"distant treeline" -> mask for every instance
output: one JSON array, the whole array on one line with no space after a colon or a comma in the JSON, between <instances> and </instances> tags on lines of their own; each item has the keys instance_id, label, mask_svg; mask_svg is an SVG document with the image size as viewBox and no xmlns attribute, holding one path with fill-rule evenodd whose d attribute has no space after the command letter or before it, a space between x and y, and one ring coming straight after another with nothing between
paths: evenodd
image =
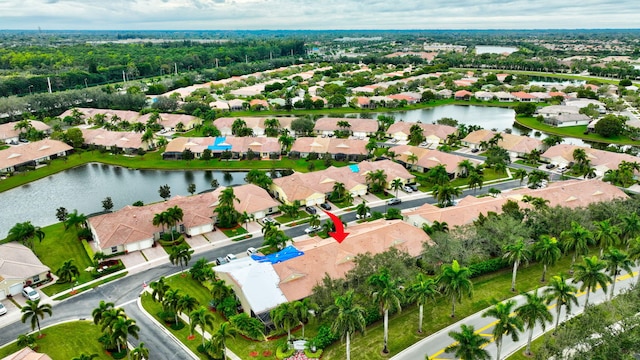
<instances>
[{"instance_id":1,"label":"distant treeline","mask_svg":"<svg viewBox=\"0 0 640 360\"><path fill-rule=\"evenodd\" d=\"M102 44L96 45L82 44L55 47L43 46L20 46L8 48L0 48L0 72L4 75L0 79L0 96L23 95L48 91L47 78L50 78L52 91L58 91L114 82L123 81L123 74L128 80L174 73L177 67L179 72L213 69L241 63L275 59L288 56L302 56L305 52L304 41L290 38L218 43L198 43L189 41L154 44L150 42L131 44ZM207 77L217 76L215 71L208 71ZM222 74L220 78L229 77Z\"/></svg>"}]
</instances>

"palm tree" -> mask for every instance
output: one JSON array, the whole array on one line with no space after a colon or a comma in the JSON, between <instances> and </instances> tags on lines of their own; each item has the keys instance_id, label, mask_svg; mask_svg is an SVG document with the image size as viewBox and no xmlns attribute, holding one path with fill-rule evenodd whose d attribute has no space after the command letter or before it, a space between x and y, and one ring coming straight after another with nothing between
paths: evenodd
<instances>
[{"instance_id":1,"label":"palm tree","mask_svg":"<svg viewBox=\"0 0 640 360\"><path fill-rule=\"evenodd\" d=\"M112 308L108 309L102 313L102 317L99 324L101 325L101 331L105 331L111 334L112 330L112 327L116 320L120 318L126 318L127 316L123 308Z\"/></svg>"},{"instance_id":2,"label":"palm tree","mask_svg":"<svg viewBox=\"0 0 640 360\"><path fill-rule=\"evenodd\" d=\"M191 256L194 252L194 250L189 248L186 244L181 244L183 245L173 246L170 250L169 259L172 264L177 266L178 264L181 268L181 272L183 272L184 267L188 266L188 262L191 260Z\"/></svg>"},{"instance_id":3,"label":"palm tree","mask_svg":"<svg viewBox=\"0 0 640 360\"><path fill-rule=\"evenodd\" d=\"M553 334L555 335L558 329L561 310L563 306L566 308L567 317L571 310L572 304L578 305L578 301L576 295L577 289L575 286L568 284L563 274L552 277L548 287L543 291L546 296L546 304L548 305L555 300L556 304L556 322Z\"/></svg>"},{"instance_id":4,"label":"palm tree","mask_svg":"<svg viewBox=\"0 0 640 360\"><path fill-rule=\"evenodd\" d=\"M464 294L471 298L473 294L473 285L470 279L471 271L466 267L461 267L457 261L458 260L453 260L452 264L443 264L441 267L441 274L437 277L437 282L440 287L440 291L446 296L451 296L452 307L451 318L455 317L455 303L461 301Z\"/></svg>"},{"instance_id":5,"label":"palm tree","mask_svg":"<svg viewBox=\"0 0 640 360\"><path fill-rule=\"evenodd\" d=\"M594 222L596 229L594 236L595 241L600 245L600 257L602 258L605 249L618 244L620 231L618 227L611 224L611 219L605 219L607 220L598 221Z\"/></svg>"},{"instance_id":6,"label":"palm tree","mask_svg":"<svg viewBox=\"0 0 640 360\"><path fill-rule=\"evenodd\" d=\"M468 176L471 172L474 167L474 165L469 159L465 159L458 163L458 167L460 170L460 177L464 178Z\"/></svg>"},{"instance_id":7,"label":"palm tree","mask_svg":"<svg viewBox=\"0 0 640 360\"><path fill-rule=\"evenodd\" d=\"M338 201L342 200L346 191L346 189L344 183L340 182L335 182L333 186L333 188L330 197L332 201Z\"/></svg>"},{"instance_id":8,"label":"palm tree","mask_svg":"<svg viewBox=\"0 0 640 360\"><path fill-rule=\"evenodd\" d=\"M76 278L80 274L79 270L75 264L73 264L73 258L64 262L62 266L55 272L61 282L72 282L75 276Z\"/></svg>"},{"instance_id":9,"label":"palm tree","mask_svg":"<svg viewBox=\"0 0 640 360\"><path fill-rule=\"evenodd\" d=\"M426 277L423 273L418 273L415 280L407 290L409 301L416 302L419 306L419 316L418 333L422 333L423 313L423 307L430 299L435 301L435 295L439 293L436 282L432 279Z\"/></svg>"},{"instance_id":10,"label":"palm tree","mask_svg":"<svg viewBox=\"0 0 640 360\"><path fill-rule=\"evenodd\" d=\"M630 214L622 216L620 219L622 221L621 228L621 238L626 246L627 246L626 250L629 251L630 243L636 237L640 236L640 216L635 212L631 212Z\"/></svg>"},{"instance_id":11,"label":"palm tree","mask_svg":"<svg viewBox=\"0 0 640 360\"><path fill-rule=\"evenodd\" d=\"M537 243L534 244L533 251L535 259L543 264L543 271L542 273L541 282L545 282L545 278L548 266L554 266L561 257L561 251L557 239L553 237L546 235L542 235Z\"/></svg>"},{"instance_id":12,"label":"palm tree","mask_svg":"<svg viewBox=\"0 0 640 360\"><path fill-rule=\"evenodd\" d=\"M623 270L630 274L632 273L633 261L629 257L627 253L616 248L609 248L605 254L603 258L606 264L606 268L612 278L611 287L611 292L609 298L613 298L614 294L616 281L618 274L620 271L619 269Z\"/></svg>"},{"instance_id":13,"label":"palm tree","mask_svg":"<svg viewBox=\"0 0 640 360\"><path fill-rule=\"evenodd\" d=\"M519 332L522 332L524 327L523 321L519 317L511 316L513 309L516 304L515 300L508 300L504 302L498 302L492 307L483 313L481 317L486 317L490 316L496 318L497 320L494 326L492 334L495 340L497 349L497 354L496 359L500 360L500 355L502 347L503 335L511 336L513 342L519 341Z\"/></svg>"},{"instance_id":14,"label":"palm tree","mask_svg":"<svg viewBox=\"0 0 640 360\"><path fill-rule=\"evenodd\" d=\"M364 334L366 327L366 322L365 318L366 310L360 305L355 303L353 290L349 290L344 295L335 297L334 304L327 309L324 315L337 313L335 319L332 324L331 329L334 334L339 334L342 340L346 338L346 360L350 360L350 335L356 332Z\"/></svg>"},{"instance_id":15,"label":"palm tree","mask_svg":"<svg viewBox=\"0 0 640 360\"><path fill-rule=\"evenodd\" d=\"M188 314L193 311L199 306L199 302L198 299L188 294L184 294L186 295L181 296L178 300L176 308L176 311L184 314Z\"/></svg>"},{"instance_id":16,"label":"palm tree","mask_svg":"<svg viewBox=\"0 0 640 360\"><path fill-rule=\"evenodd\" d=\"M77 210L75 208L74 211L68 215L67 219L64 223L66 229L73 227L77 230L81 227L85 227L86 222L87 220L87 216L81 213L79 214Z\"/></svg>"},{"instance_id":17,"label":"palm tree","mask_svg":"<svg viewBox=\"0 0 640 360\"><path fill-rule=\"evenodd\" d=\"M140 360L149 359L149 349L145 347L145 346L144 342L140 342L137 347L133 348L130 354L131 356L131 360Z\"/></svg>"},{"instance_id":18,"label":"palm tree","mask_svg":"<svg viewBox=\"0 0 640 360\"><path fill-rule=\"evenodd\" d=\"M521 186L523 182L526 177L527 177L528 173L525 169L516 169L512 172L512 176L515 178L520 180L520 184Z\"/></svg>"},{"instance_id":19,"label":"palm tree","mask_svg":"<svg viewBox=\"0 0 640 360\"><path fill-rule=\"evenodd\" d=\"M490 355L488 351L483 348L490 341L479 334L476 334L473 326L468 326L462 323L460 332L452 331L448 333L451 338L457 342L452 345L448 346L445 350L446 353L454 353L455 357L466 360L476 360L490 359Z\"/></svg>"},{"instance_id":20,"label":"palm tree","mask_svg":"<svg viewBox=\"0 0 640 360\"><path fill-rule=\"evenodd\" d=\"M560 235L561 244L564 251L572 251L572 260L570 268L570 274L573 274L573 269L577 255L583 256L587 254L589 249L589 245L592 245L593 239L593 234L587 229L580 224L572 220L570 229L562 231Z\"/></svg>"},{"instance_id":21,"label":"palm tree","mask_svg":"<svg viewBox=\"0 0 640 360\"><path fill-rule=\"evenodd\" d=\"M114 309L114 303L110 302L106 302L103 300L101 300L98 307L93 310L92 312L93 322L97 325L101 323L107 311Z\"/></svg>"},{"instance_id":22,"label":"palm tree","mask_svg":"<svg viewBox=\"0 0 640 360\"><path fill-rule=\"evenodd\" d=\"M313 214L315 215L311 215L309 219L309 225L312 227L320 226L321 222L320 217L318 214Z\"/></svg>"},{"instance_id":23,"label":"palm tree","mask_svg":"<svg viewBox=\"0 0 640 360\"><path fill-rule=\"evenodd\" d=\"M182 296L179 289L169 289L165 294L162 304L165 311L169 310L174 312L174 320L175 324L178 324L178 304Z\"/></svg>"},{"instance_id":24,"label":"palm tree","mask_svg":"<svg viewBox=\"0 0 640 360\"><path fill-rule=\"evenodd\" d=\"M179 207L177 206L173 206L175 207L168 208L166 211L166 223L169 227L171 234L172 241L174 241L174 229L177 223L183 220L183 216L184 216L183 210Z\"/></svg>"},{"instance_id":25,"label":"palm tree","mask_svg":"<svg viewBox=\"0 0 640 360\"><path fill-rule=\"evenodd\" d=\"M516 287L516 278L518 269L521 263L528 263L532 256L532 254L529 245L525 242L523 238L518 238L514 243L508 244L504 247L504 253L503 257L511 263L513 263L512 280L511 287L511 291L515 293Z\"/></svg>"},{"instance_id":26,"label":"palm tree","mask_svg":"<svg viewBox=\"0 0 640 360\"><path fill-rule=\"evenodd\" d=\"M445 207L453 205L453 199L461 195L462 191L458 188L450 184L444 184L442 185L435 185L432 189L432 194L433 196L441 207Z\"/></svg>"},{"instance_id":27,"label":"palm tree","mask_svg":"<svg viewBox=\"0 0 640 360\"><path fill-rule=\"evenodd\" d=\"M38 238L41 243L44 237L45 237L45 233L38 227L32 225L30 221L26 221L28 222L18 223L12 227L9 231L7 238L10 241L17 241L28 247L32 250L34 249L34 238Z\"/></svg>"},{"instance_id":28,"label":"palm tree","mask_svg":"<svg viewBox=\"0 0 640 360\"><path fill-rule=\"evenodd\" d=\"M39 320L44 318L45 314L52 316L52 306L49 304L40 304L40 299L35 300L27 300L26 305L21 308L22 317L21 318L22 323L24 323L29 319L30 321L32 330L34 330L37 326L39 335L42 335Z\"/></svg>"},{"instance_id":29,"label":"palm tree","mask_svg":"<svg viewBox=\"0 0 640 360\"><path fill-rule=\"evenodd\" d=\"M399 313L401 310L401 302L404 297L398 280L392 278L387 268L382 268L376 273L372 275L367 279L367 283L372 289L372 298L379 304L380 310L384 315L384 334L383 353L388 353L388 316L389 310L397 309Z\"/></svg>"},{"instance_id":30,"label":"palm tree","mask_svg":"<svg viewBox=\"0 0 640 360\"><path fill-rule=\"evenodd\" d=\"M417 161L419 160L418 156L413 153L410 153L407 157L407 161L411 163L412 165L412 169Z\"/></svg>"},{"instance_id":31,"label":"palm tree","mask_svg":"<svg viewBox=\"0 0 640 360\"><path fill-rule=\"evenodd\" d=\"M166 211L162 211L164 212L156 213L154 216L152 220L152 224L155 226L162 226L162 230L163 234L165 230L164 227L167 223L168 225L168 214Z\"/></svg>"},{"instance_id":32,"label":"palm tree","mask_svg":"<svg viewBox=\"0 0 640 360\"><path fill-rule=\"evenodd\" d=\"M403 187L403 181L399 178L395 178L390 184L391 189L395 191L395 196L397 199L398 195L398 191Z\"/></svg>"},{"instance_id":33,"label":"palm tree","mask_svg":"<svg viewBox=\"0 0 640 360\"><path fill-rule=\"evenodd\" d=\"M271 310L270 315L273 322L275 326L279 328L283 328L287 330L287 340L290 341L291 339L291 328L296 324L300 322L300 320L297 315L297 312L295 308L293 303L288 302L282 304Z\"/></svg>"},{"instance_id":34,"label":"palm tree","mask_svg":"<svg viewBox=\"0 0 640 360\"><path fill-rule=\"evenodd\" d=\"M28 334L22 334L18 336L16 343L20 348L28 347L32 349L34 349L36 344L36 339L35 335L26 333Z\"/></svg>"},{"instance_id":35,"label":"palm tree","mask_svg":"<svg viewBox=\"0 0 640 360\"><path fill-rule=\"evenodd\" d=\"M523 294L527 302L516 309L516 316L520 317L529 331L527 346L525 352L527 356L531 356L531 343L533 335L533 331L536 324L540 325L544 331L546 327L546 323L552 321L553 317L544 303L543 297L538 296L538 289L534 290L536 291Z\"/></svg>"},{"instance_id":36,"label":"palm tree","mask_svg":"<svg viewBox=\"0 0 640 360\"><path fill-rule=\"evenodd\" d=\"M165 278L166 277L162 276L155 282L150 283L150 287L153 291L151 296L154 301L162 303L164 299L166 292L170 289L169 285L165 283Z\"/></svg>"},{"instance_id":37,"label":"palm tree","mask_svg":"<svg viewBox=\"0 0 640 360\"><path fill-rule=\"evenodd\" d=\"M468 179L468 186L469 188L474 190L474 194L475 194L477 189L482 189L483 183L483 176L474 170L469 176Z\"/></svg>"},{"instance_id":38,"label":"palm tree","mask_svg":"<svg viewBox=\"0 0 640 360\"><path fill-rule=\"evenodd\" d=\"M583 257L583 264L576 264L576 269L574 276L573 283L583 282L579 289L582 291L587 290L587 294L585 300L585 308L588 306L589 296L591 292L596 290L598 285L600 285L606 294L607 288L607 284L612 280L607 274L601 271L606 270L606 264L595 256L591 257Z\"/></svg>"},{"instance_id":39,"label":"palm tree","mask_svg":"<svg viewBox=\"0 0 640 360\"><path fill-rule=\"evenodd\" d=\"M126 346L128 337L129 335L134 337L134 338L138 339L138 333L140 329L136 324L135 320L125 317L118 317L111 326L111 337L115 340L119 353L122 346Z\"/></svg>"},{"instance_id":40,"label":"palm tree","mask_svg":"<svg viewBox=\"0 0 640 360\"><path fill-rule=\"evenodd\" d=\"M632 240L629 244L630 248L629 249L629 257L631 260L636 262L636 264L640 263L640 237L636 237L636 238ZM640 286L640 275L639 275L636 283L636 287Z\"/></svg>"},{"instance_id":41,"label":"palm tree","mask_svg":"<svg viewBox=\"0 0 640 360\"><path fill-rule=\"evenodd\" d=\"M364 219L366 218L368 213L370 213L370 209L366 204L366 200L362 199L364 200L359 204L356 207L356 213L358 217L359 218Z\"/></svg>"},{"instance_id":42,"label":"palm tree","mask_svg":"<svg viewBox=\"0 0 640 360\"><path fill-rule=\"evenodd\" d=\"M383 191L386 185L387 181L387 175L383 169L379 169L379 170L367 172L365 176L365 179L370 191L375 193Z\"/></svg>"},{"instance_id":43,"label":"palm tree","mask_svg":"<svg viewBox=\"0 0 640 360\"><path fill-rule=\"evenodd\" d=\"M254 214L250 214L245 211L240 215L239 220L239 221L245 223L245 228L248 232L248 222L251 221L255 220L255 216Z\"/></svg>"},{"instance_id":44,"label":"palm tree","mask_svg":"<svg viewBox=\"0 0 640 360\"><path fill-rule=\"evenodd\" d=\"M94 353L92 354L88 354L82 353L82 354L71 359L74 360L93 360L93 359L98 357L99 355Z\"/></svg>"},{"instance_id":45,"label":"palm tree","mask_svg":"<svg viewBox=\"0 0 640 360\"><path fill-rule=\"evenodd\" d=\"M312 317L315 317L316 313L319 309L318 305L312 302L308 297L299 301L295 301L293 304L293 308L294 308L296 312L296 316L299 320L302 327L302 338L306 337L305 336L305 325L309 323Z\"/></svg>"},{"instance_id":46,"label":"palm tree","mask_svg":"<svg viewBox=\"0 0 640 360\"><path fill-rule=\"evenodd\" d=\"M226 359L226 340L230 338L235 338L237 331L229 322L225 322L220 325L218 330L212 335L212 340L218 344L219 344L222 354L223 360Z\"/></svg>"},{"instance_id":47,"label":"palm tree","mask_svg":"<svg viewBox=\"0 0 640 360\"><path fill-rule=\"evenodd\" d=\"M207 330L207 328L213 328L214 324L214 317L206 308L201 306L199 309L193 311L189 314L190 322L190 330L192 337L196 327L200 327L202 334L202 345L204 346L205 337L204 334Z\"/></svg>"},{"instance_id":48,"label":"palm tree","mask_svg":"<svg viewBox=\"0 0 640 360\"><path fill-rule=\"evenodd\" d=\"M215 303L219 303L232 293L232 289L226 285L225 281L221 279L211 281L211 288L210 292L212 297L212 299Z\"/></svg>"}]
</instances>

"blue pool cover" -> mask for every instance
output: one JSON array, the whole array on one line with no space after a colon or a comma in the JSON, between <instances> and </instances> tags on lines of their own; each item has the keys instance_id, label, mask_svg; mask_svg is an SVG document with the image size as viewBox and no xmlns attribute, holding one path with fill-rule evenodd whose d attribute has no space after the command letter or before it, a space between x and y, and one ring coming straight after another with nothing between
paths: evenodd
<instances>
[{"instance_id":1,"label":"blue pool cover","mask_svg":"<svg viewBox=\"0 0 640 360\"><path fill-rule=\"evenodd\" d=\"M220 151L231 150L232 146L228 144L225 144L226 138L227 137L215 137L213 145L209 145L207 148L212 151Z\"/></svg>"},{"instance_id":2,"label":"blue pool cover","mask_svg":"<svg viewBox=\"0 0 640 360\"><path fill-rule=\"evenodd\" d=\"M251 255L252 259L258 262L269 262L275 264L281 262L300 256L305 254L291 245L286 247L282 250L276 253L270 254L265 256L257 255Z\"/></svg>"},{"instance_id":3,"label":"blue pool cover","mask_svg":"<svg viewBox=\"0 0 640 360\"><path fill-rule=\"evenodd\" d=\"M350 167L348 168L350 168L352 172L357 173L359 172L359 168L357 164L352 164L348 166Z\"/></svg>"}]
</instances>

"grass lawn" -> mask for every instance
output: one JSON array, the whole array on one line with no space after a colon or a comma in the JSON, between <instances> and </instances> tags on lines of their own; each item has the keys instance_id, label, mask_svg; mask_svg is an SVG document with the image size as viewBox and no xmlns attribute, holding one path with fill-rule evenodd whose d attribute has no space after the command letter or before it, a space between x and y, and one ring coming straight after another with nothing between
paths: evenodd
<instances>
[{"instance_id":1,"label":"grass lawn","mask_svg":"<svg viewBox=\"0 0 640 360\"><path fill-rule=\"evenodd\" d=\"M511 279L511 268L473 279L474 287L474 295L472 299L464 298L461 304L456 304L456 318L450 318L451 304L449 300L439 296L435 304L425 306L425 310L423 326L423 334L417 334L418 318L418 308L414 306L407 307L399 314L390 315L389 328L389 347L392 356L416 342L450 325L491 305L491 299L503 300L516 295L510 291ZM357 335L351 340L351 359L384 359L389 358L381 355L383 334L383 323L380 321L368 327L365 336ZM542 268L541 264L533 264L519 270L517 280L518 292L532 290L545 284L540 283ZM327 359L334 359L343 358L345 353L345 343L337 342L326 348L323 357ZM571 259L570 256L565 256L554 266L548 269L547 278L569 269ZM597 250L591 251L594 255ZM434 352L441 349L432 349Z\"/></svg>"},{"instance_id":2,"label":"grass lawn","mask_svg":"<svg viewBox=\"0 0 640 360\"><path fill-rule=\"evenodd\" d=\"M624 145L640 145L640 141L635 141L625 136L619 136L606 138L594 133L584 134L587 128L587 125L580 126L562 127L560 128L552 126L539 122L536 118L530 117L520 117L516 117L516 122L526 127L552 134L559 135L565 137L571 137L578 138L593 142L612 143Z\"/></svg>"},{"instance_id":3,"label":"grass lawn","mask_svg":"<svg viewBox=\"0 0 640 360\"><path fill-rule=\"evenodd\" d=\"M67 260L73 259L73 262L77 267L80 273L76 281L80 284L93 280L91 273L84 270L93 265L82 244L83 243L77 239L76 230L72 228L65 230L63 223L58 223L43 228L45 236L42 242L35 241L35 253L43 263L50 268L53 274ZM42 288L42 291L50 296L64 290L71 289L72 283L58 283Z\"/></svg>"},{"instance_id":4,"label":"grass lawn","mask_svg":"<svg viewBox=\"0 0 640 360\"><path fill-rule=\"evenodd\" d=\"M237 226L237 227L229 229L225 229L219 228L219 230L223 232L226 236L230 238L244 234L248 234L248 232L245 228L241 226Z\"/></svg>"},{"instance_id":5,"label":"grass lawn","mask_svg":"<svg viewBox=\"0 0 640 360\"><path fill-rule=\"evenodd\" d=\"M37 351L48 355L54 360L68 360L77 356L83 353L90 354L98 354L97 359L107 360L112 358L105 354L101 344L96 340L101 336L100 328L89 321L73 321L75 322L64 323L43 329L43 334L47 335L41 339L37 339L36 343L38 347ZM0 358L3 358L19 350L15 342L0 349Z\"/></svg>"}]
</instances>

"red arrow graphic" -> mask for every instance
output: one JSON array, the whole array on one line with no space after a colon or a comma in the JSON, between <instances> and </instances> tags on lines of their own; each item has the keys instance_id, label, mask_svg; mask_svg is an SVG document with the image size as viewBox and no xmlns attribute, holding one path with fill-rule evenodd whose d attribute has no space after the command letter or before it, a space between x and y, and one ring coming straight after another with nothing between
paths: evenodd
<instances>
[{"instance_id":1,"label":"red arrow graphic","mask_svg":"<svg viewBox=\"0 0 640 360\"><path fill-rule=\"evenodd\" d=\"M344 231L344 227L342 222L337 216L332 213L323 210L330 218L334 224L334 226L336 230L335 232L329 232L328 235L329 235L335 239L338 243L340 243L350 234L345 232Z\"/></svg>"}]
</instances>

